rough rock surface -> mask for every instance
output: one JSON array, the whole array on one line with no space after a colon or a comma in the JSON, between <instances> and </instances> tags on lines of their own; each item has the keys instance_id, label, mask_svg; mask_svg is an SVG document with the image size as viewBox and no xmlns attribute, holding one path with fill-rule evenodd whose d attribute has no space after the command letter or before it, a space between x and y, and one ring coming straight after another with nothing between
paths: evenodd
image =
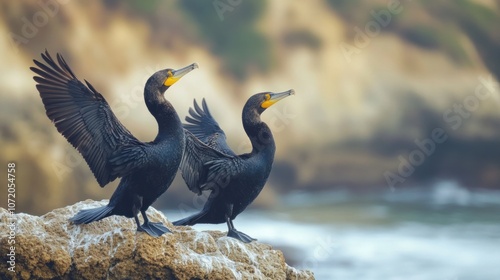
<instances>
[{"instance_id":1,"label":"rough rock surface","mask_svg":"<svg viewBox=\"0 0 500 280\"><path fill-rule=\"evenodd\" d=\"M68 222L69 218L82 209L96 207L106 204L106 200L98 202L87 200L71 206L54 210L41 217L33 216L21 213L14 216L18 222L15 239L15 274L7 270L9 266L7 256L4 249L11 246L8 242L8 235L2 234L0 241L1 254L0 259L0 278L5 279L191 279L315 279L311 271L301 271L288 266L281 251L275 250L269 245L256 242L245 244L231 238L226 237L224 233L216 231L199 232L189 227L174 227L162 213L152 208L147 211L151 221L162 221L173 233L154 238L144 233L136 233L136 227L133 219L115 216L86 225L74 225ZM0 208L0 232L5 233L10 232L8 225L10 215L7 210Z\"/></svg>"}]
</instances>

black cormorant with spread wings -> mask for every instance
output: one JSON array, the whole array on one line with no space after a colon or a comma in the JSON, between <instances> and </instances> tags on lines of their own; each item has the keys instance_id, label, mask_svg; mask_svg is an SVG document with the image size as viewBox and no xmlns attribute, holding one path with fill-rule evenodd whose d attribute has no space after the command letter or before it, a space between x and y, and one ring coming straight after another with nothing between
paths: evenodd
<instances>
[{"instance_id":1,"label":"black cormorant with spread wings","mask_svg":"<svg viewBox=\"0 0 500 280\"><path fill-rule=\"evenodd\" d=\"M138 231L146 232L152 236L158 236L170 231L161 223L153 223L148 220L146 210L157 198L167 190L174 178L180 164L185 144L185 133L179 118L174 108L164 97L164 92L184 75L196 68L197 63L178 70L166 69L156 72L147 80L144 91L145 104L158 123L158 134L152 142L141 142L126 129L114 115L105 99L89 82L81 83L59 53L54 61L47 51L41 54L43 62L34 60L36 67L29 68L38 75L34 79L49 118L53 122L57 129L83 156L101 187L118 178L122 178L107 206L79 211L71 220L75 224L85 224L105 218L112 215L121 215L135 218ZM140 211L145 222L140 224L138 217Z\"/></svg>"},{"instance_id":2,"label":"black cormorant with spread wings","mask_svg":"<svg viewBox=\"0 0 500 280\"><path fill-rule=\"evenodd\" d=\"M242 115L244 129L252 144L252 152L245 154L237 155L227 146L225 134L210 113L205 100L202 101L202 108L194 101L194 109L189 110L190 116L186 117L187 124L183 125L186 131L186 149L180 167L183 178L191 191L200 194L205 190L212 190L201 212L175 222L174 225L193 225L199 223L209 223L216 224L226 222L228 227L228 236L238 239L246 243L256 240L234 228L233 219L245 209L258 195L264 187L271 170L276 147L272 134L268 125L261 121L260 115L268 108L278 101L293 94L293 90L280 93L261 93L253 95L245 104Z\"/></svg>"}]
</instances>

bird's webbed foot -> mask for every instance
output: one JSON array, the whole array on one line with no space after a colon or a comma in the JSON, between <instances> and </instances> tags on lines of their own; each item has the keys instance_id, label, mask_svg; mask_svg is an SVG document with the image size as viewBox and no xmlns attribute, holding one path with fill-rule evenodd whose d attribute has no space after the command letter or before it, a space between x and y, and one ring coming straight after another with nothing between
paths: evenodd
<instances>
[{"instance_id":1,"label":"bird's webbed foot","mask_svg":"<svg viewBox=\"0 0 500 280\"><path fill-rule=\"evenodd\" d=\"M232 219L233 208L233 204L227 204L226 207L226 213L225 217L228 228L228 232L227 236L230 237L237 239L245 243L249 243L253 241L257 240L240 231L236 230L233 224Z\"/></svg>"},{"instance_id":2,"label":"bird's webbed foot","mask_svg":"<svg viewBox=\"0 0 500 280\"><path fill-rule=\"evenodd\" d=\"M148 222L138 226L137 231L140 232L145 232L154 237L158 237L164 234L165 233L167 233L172 232L160 222L156 223Z\"/></svg>"},{"instance_id":3,"label":"bird's webbed foot","mask_svg":"<svg viewBox=\"0 0 500 280\"><path fill-rule=\"evenodd\" d=\"M141 225L137 227L137 232L144 232L148 234L153 237L159 237L159 235L150 228L146 227L144 227Z\"/></svg>"},{"instance_id":4,"label":"bird's webbed foot","mask_svg":"<svg viewBox=\"0 0 500 280\"><path fill-rule=\"evenodd\" d=\"M249 243L253 241L256 241L257 239L251 237L244 233L237 230L233 228L234 229L229 229L228 232L227 236L230 237L237 239L245 243Z\"/></svg>"},{"instance_id":5,"label":"bird's webbed foot","mask_svg":"<svg viewBox=\"0 0 500 280\"><path fill-rule=\"evenodd\" d=\"M168 228L164 226L164 224L160 222L156 223L154 223L150 222L145 212L145 210L141 210L141 213L145 222L141 225L140 226L139 220L136 213L135 218L134 216L137 226L137 231L140 232L144 232L154 237L158 237L164 234L164 233L171 232Z\"/></svg>"}]
</instances>

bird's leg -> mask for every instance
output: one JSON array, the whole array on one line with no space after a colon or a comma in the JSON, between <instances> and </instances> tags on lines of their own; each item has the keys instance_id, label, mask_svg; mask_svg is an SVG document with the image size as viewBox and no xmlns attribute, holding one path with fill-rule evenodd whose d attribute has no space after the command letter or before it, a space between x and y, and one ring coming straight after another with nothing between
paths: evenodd
<instances>
[{"instance_id":1,"label":"bird's leg","mask_svg":"<svg viewBox=\"0 0 500 280\"><path fill-rule=\"evenodd\" d=\"M244 233L240 231L238 231L239 234L249 240L251 241L249 242L257 240L257 239L251 237ZM234 230L237 230L234 227L233 221L231 220L230 219L230 223Z\"/></svg>"},{"instance_id":2,"label":"bird's leg","mask_svg":"<svg viewBox=\"0 0 500 280\"><path fill-rule=\"evenodd\" d=\"M134 216L137 226L137 231L140 232L144 232L150 235L150 236L157 237L161 235L156 231L150 227L150 224L148 219L144 212L145 211L140 210L142 207L143 197L141 196L135 195L133 199L133 204L132 208ZM141 226L138 218L138 214L140 211L142 215L144 220L144 224L142 225Z\"/></svg>"},{"instance_id":3,"label":"bird's leg","mask_svg":"<svg viewBox=\"0 0 500 280\"><path fill-rule=\"evenodd\" d=\"M228 232L227 236L237 239L245 243L249 243L257 239L252 238L244 233L241 232L235 229L232 219L231 220L233 209L233 204L226 204L226 212L225 216L227 225L228 227Z\"/></svg>"},{"instance_id":4,"label":"bird's leg","mask_svg":"<svg viewBox=\"0 0 500 280\"><path fill-rule=\"evenodd\" d=\"M139 221L138 216L136 213L134 216L135 221L137 225L137 231L142 231L141 228L140 222Z\"/></svg>"},{"instance_id":5,"label":"bird's leg","mask_svg":"<svg viewBox=\"0 0 500 280\"><path fill-rule=\"evenodd\" d=\"M229 230L228 235L229 233L229 232L234 230L234 226L229 215L226 212L225 217L228 228L228 232Z\"/></svg>"},{"instance_id":6,"label":"bird's leg","mask_svg":"<svg viewBox=\"0 0 500 280\"><path fill-rule=\"evenodd\" d=\"M145 210L141 210L141 213L143 217L144 221L142 228L146 229L148 232L149 234L149 231L153 232L158 236L160 236L167 232L171 232L169 229L164 226L162 222L154 223L150 222L146 214Z\"/></svg>"},{"instance_id":7,"label":"bird's leg","mask_svg":"<svg viewBox=\"0 0 500 280\"><path fill-rule=\"evenodd\" d=\"M134 216L135 221L136 222L138 231L139 231L140 226L141 228L140 223L138 218L139 208L137 206L141 207L140 206L142 203L141 199L137 198L139 197L134 197L133 202L132 208L132 212Z\"/></svg>"},{"instance_id":8,"label":"bird's leg","mask_svg":"<svg viewBox=\"0 0 500 280\"><path fill-rule=\"evenodd\" d=\"M145 232L153 236L156 236L152 234L144 228L140 224L138 217L138 213L139 213L142 206L142 197L137 195L136 194L133 198L132 213L133 211L134 218L137 225L137 231L140 232ZM144 219L144 214L143 217Z\"/></svg>"}]
</instances>

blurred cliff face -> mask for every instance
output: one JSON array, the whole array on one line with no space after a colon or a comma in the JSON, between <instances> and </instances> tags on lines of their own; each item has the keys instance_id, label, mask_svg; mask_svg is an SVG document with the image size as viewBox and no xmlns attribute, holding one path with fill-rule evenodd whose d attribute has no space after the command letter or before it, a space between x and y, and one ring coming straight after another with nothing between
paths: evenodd
<instances>
[{"instance_id":1,"label":"blurred cliff face","mask_svg":"<svg viewBox=\"0 0 500 280\"><path fill-rule=\"evenodd\" d=\"M500 124L498 109L498 45L499 1L458 1L453 4L437 4L432 1L358 1L326 0L302 1L179 1L168 3L161 2L109 1L89 3L75 0L47 0L43 1L2 1L0 28L0 77L2 162L16 161L19 167L18 210L39 213L86 198L108 197L115 187L98 188L84 161L58 133L46 116L28 68L44 49L62 53L78 77L89 81L104 95L118 117L140 140L149 141L156 135L156 123L144 105L142 93L145 80L157 70L169 67L177 68L196 61L201 67L176 86L166 95L183 119L193 100L205 97L213 114L226 132L231 146L239 153L249 152L250 146L241 125L241 109L247 98L256 92L295 89L297 95L267 110L263 117L275 134L278 150L269 186L262 196L264 202L274 199L273 193L301 189L312 190L340 187L353 189L396 188L408 185L424 185L436 180L455 180L469 187L496 187L500 181L500 151L496 146ZM165 206L186 191L182 181L176 180L176 185L164 197ZM37 193L44 194L47 200L36 199Z\"/></svg>"}]
</instances>

